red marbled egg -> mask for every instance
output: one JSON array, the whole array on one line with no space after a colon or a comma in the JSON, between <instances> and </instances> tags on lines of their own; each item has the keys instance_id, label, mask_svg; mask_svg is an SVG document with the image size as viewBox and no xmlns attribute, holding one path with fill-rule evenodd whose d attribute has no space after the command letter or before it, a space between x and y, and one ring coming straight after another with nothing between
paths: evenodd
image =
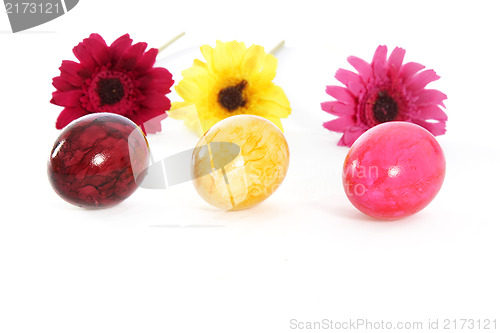
<instances>
[{"instance_id":1,"label":"red marbled egg","mask_svg":"<svg viewBox=\"0 0 500 333\"><path fill-rule=\"evenodd\" d=\"M149 146L143 133L137 125L125 117L116 114L106 113L97 113L79 118L66 126L54 144L48 163L48 174L51 185L59 196L70 203L80 207L93 208L102 208L114 206L129 197L138 187L144 178L149 164Z\"/></svg>"}]
</instances>

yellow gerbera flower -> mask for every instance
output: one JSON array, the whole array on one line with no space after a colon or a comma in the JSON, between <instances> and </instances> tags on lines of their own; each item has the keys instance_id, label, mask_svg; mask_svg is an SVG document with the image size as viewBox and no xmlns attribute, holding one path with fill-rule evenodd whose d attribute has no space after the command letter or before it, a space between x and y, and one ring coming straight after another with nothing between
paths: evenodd
<instances>
[{"instance_id":1,"label":"yellow gerbera flower","mask_svg":"<svg viewBox=\"0 0 500 333\"><path fill-rule=\"evenodd\" d=\"M262 46L254 45L247 48L244 43L235 41L224 43L217 41L215 49L206 44L201 47L201 51L207 63L195 59L192 67L182 72L183 78L175 88L178 94L185 101L173 103L169 116L174 118L182 119L187 126L201 135L217 122L230 116L242 114L251 114L266 118L283 130L280 118L286 118L291 112L290 104L283 90L272 82L276 74L277 64L277 58L271 54L267 54Z\"/></svg>"}]
</instances>

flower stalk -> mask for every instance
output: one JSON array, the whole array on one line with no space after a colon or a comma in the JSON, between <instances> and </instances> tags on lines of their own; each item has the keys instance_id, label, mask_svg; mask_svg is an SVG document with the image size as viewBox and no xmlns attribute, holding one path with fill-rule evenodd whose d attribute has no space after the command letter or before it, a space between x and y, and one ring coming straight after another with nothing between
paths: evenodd
<instances>
[{"instance_id":1,"label":"flower stalk","mask_svg":"<svg viewBox=\"0 0 500 333\"><path fill-rule=\"evenodd\" d=\"M273 47L269 53L276 56L276 53L281 50L284 46L285 42L285 40L283 40L278 43L278 44Z\"/></svg>"},{"instance_id":2,"label":"flower stalk","mask_svg":"<svg viewBox=\"0 0 500 333\"><path fill-rule=\"evenodd\" d=\"M185 32L181 32L181 33L174 37L170 40L168 41L160 47L158 49L158 53L161 53L163 51L179 39L185 35Z\"/></svg>"}]
</instances>

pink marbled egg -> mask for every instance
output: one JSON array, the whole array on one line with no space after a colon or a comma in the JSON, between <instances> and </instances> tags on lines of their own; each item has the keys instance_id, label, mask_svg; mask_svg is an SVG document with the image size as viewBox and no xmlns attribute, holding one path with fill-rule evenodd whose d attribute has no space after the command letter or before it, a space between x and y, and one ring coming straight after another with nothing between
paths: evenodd
<instances>
[{"instance_id":1,"label":"pink marbled egg","mask_svg":"<svg viewBox=\"0 0 500 333\"><path fill-rule=\"evenodd\" d=\"M432 134L420 126L406 122L387 122L372 128L357 139L350 149L345 160L343 170L343 181L344 189L351 203L363 213L376 218L391 220L402 218L413 214L423 209L432 201L439 191L444 180L446 165L444 154L440 146Z\"/></svg>"}]
</instances>

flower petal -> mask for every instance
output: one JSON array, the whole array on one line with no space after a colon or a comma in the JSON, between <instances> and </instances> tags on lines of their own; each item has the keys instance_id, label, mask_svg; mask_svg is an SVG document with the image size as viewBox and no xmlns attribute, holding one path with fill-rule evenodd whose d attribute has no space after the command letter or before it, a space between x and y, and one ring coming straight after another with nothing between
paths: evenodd
<instances>
[{"instance_id":1,"label":"flower petal","mask_svg":"<svg viewBox=\"0 0 500 333\"><path fill-rule=\"evenodd\" d=\"M64 91L59 91L53 92L52 97L51 103L56 105L69 107L70 106L76 106L80 105L80 99L82 95L82 90L78 89L74 89L76 90Z\"/></svg>"},{"instance_id":2,"label":"flower petal","mask_svg":"<svg viewBox=\"0 0 500 333\"><path fill-rule=\"evenodd\" d=\"M96 63L93 56L92 55L91 50L88 46L87 41L87 39L85 39L72 49L74 54L80 62L81 66L89 70L91 70L96 67Z\"/></svg>"},{"instance_id":3,"label":"flower petal","mask_svg":"<svg viewBox=\"0 0 500 333\"><path fill-rule=\"evenodd\" d=\"M347 88L351 91L354 96L359 96L362 92L366 91L366 89L365 85L361 82L356 81L352 81L348 84Z\"/></svg>"},{"instance_id":4,"label":"flower petal","mask_svg":"<svg viewBox=\"0 0 500 333\"><path fill-rule=\"evenodd\" d=\"M437 105L432 105L430 106L424 107L419 110L419 114L418 118L425 120L432 119L436 120L445 121L449 118L442 108Z\"/></svg>"},{"instance_id":5,"label":"flower petal","mask_svg":"<svg viewBox=\"0 0 500 333\"><path fill-rule=\"evenodd\" d=\"M229 43L222 43L221 41L217 41L213 56L214 56L213 61L215 71L225 73L229 71L233 68L232 59L228 49L230 49Z\"/></svg>"},{"instance_id":6,"label":"flower petal","mask_svg":"<svg viewBox=\"0 0 500 333\"><path fill-rule=\"evenodd\" d=\"M361 81L358 74L355 73L351 71L340 68L336 71L335 76L336 79L346 86L348 86L349 82L354 81Z\"/></svg>"},{"instance_id":7,"label":"flower petal","mask_svg":"<svg viewBox=\"0 0 500 333\"><path fill-rule=\"evenodd\" d=\"M204 113L203 107L196 108L198 107L194 104L192 104L189 102L174 102L171 109L168 113L169 117L176 119L182 120L185 126L186 126L196 133L201 136L204 132L201 123L200 119L200 115Z\"/></svg>"},{"instance_id":8,"label":"flower petal","mask_svg":"<svg viewBox=\"0 0 500 333\"><path fill-rule=\"evenodd\" d=\"M182 71L182 74L184 78L191 79L197 79L200 75L204 76L208 76L209 74L206 63L202 62L197 59L196 58L193 62L193 66Z\"/></svg>"},{"instance_id":9,"label":"flower petal","mask_svg":"<svg viewBox=\"0 0 500 333\"><path fill-rule=\"evenodd\" d=\"M97 64L101 66L107 64L110 60L110 54L108 46L104 40L99 34L93 33L90 37L84 40L85 45L88 50Z\"/></svg>"},{"instance_id":10,"label":"flower petal","mask_svg":"<svg viewBox=\"0 0 500 333\"><path fill-rule=\"evenodd\" d=\"M413 62L408 62L402 66L401 75L402 80L403 78L403 82L405 82L412 77L419 71L426 67L425 66L421 64Z\"/></svg>"},{"instance_id":11,"label":"flower petal","mask_svg":"<svg viewBox=\"0 0 500 333\"><path fill-rule=\"evenodd\" d=\"M126 52L118 61L114 67L116 69L124 69L128 71L134 70L137 64L139 58L143 55L145 50L147 47L147 43L143 42L139 42L131 46Z\"/></svg>"},{"instance_id":12,"label":"flower petal","mask_svg":"<svg viewBox=\"0 0 500 333\"><path fill-rule=\"evenodd\" d=\"M335 101L329 101L321 103L321 106L322 110L331 114L339 116L348 115L354 115L355 113L355 105L353 104L346 104L341 102Z\"/></svg>"},{"instance_id":13,"label":"flower petal","mask_svg":"<svg viewBox=\"0 0 500 333\"><path fill-rule=\"evenodd\" d=\"M141 110L141 112L130 117L130 119L140 126L142 130L145 134L151 134L156 133L161 131L161 121L168 117L164 110L154 109L148 109L146 108Z\"/></svg>"},{"instance_id":14,"label":"flower petal","mask_svg":"<svg viewBox=\"0 0 500 333\"><path fill-rule=\"evenodd\" d=\"M213 58L214 50L211 46L207 45L204 45L200 47L200 50L202 54L206 61L207 65L207 69L212 72L214 72L214 65Z\"/></svg>"},{"instance_id":15,"label":"flower petal","mask_svg":"<svg viewBox=\"0 0 500 333\"><path fill-rule=\"evenodd\" d=\"M60 76L57 77L54 77L52 83L55 88L60 91L66 91L73 90L76 88L66 80Z\"/></svg>"},{"instance_id":16,"label":"flower petal","mask_svg":"<svg viewBox=\"0 0 500 333\"><path fill-rule=\"evenodd\" d=\"M56 122L56 127L57 129L61 129L68 125L70 122L83 116L89 113L82 108L80 107L66 107L59 115Z\"/></svg>"},{"instance_id":17,"label":"flower petal","mask_svg":"<svg viewBox=\"0 0 500 333\"><path fill-rule=\"evenodd\" d=\"M361 92L365 90L365 85L363 81L361 79L360 75L357 74L353 72L343 69L338 69L335 75L335 78L345 85L353 94L354 96L358 96Z\"/></svg>"},{"instance_id":18,"label":"flower petal","mask_svg":"<svg viewBox=\"0 0 500 333\"><path fill-rule=\"evenodd\" d=\"M417 105L422 106L435 104L444 106L443 100L447 99L447 95L438 90L432 89L425 89L418 93L418 98L415 103Z\"/></svg>"},{"instance_id":19,"label":"flower petal","mask_svg":"<svg viewBox=\"0 0 500 333\"><path fill-rule=\"evenodd\" d=\"M257 84L262 84L268 82L270 82L275 78L277 69L278 61L276 57L271 54L267 54L264 58L263 67L262 65L262 70L259 74L259 76L255 79Z\"/></svg>"},{"instance_id":20,"label":"flower petal","mask_svg":"<svg viewBox=\"0 0 500 333\"><path fill-rule=\"evenodd\" d=\"M248 48L242 61L241 70L243 75L247 77L251 80L254 75L260 73L262 69L266 55L263 47L258 45L253 45Z\"/></svg>"},{"instance_id":21,"label":"flower petal","mask_svg":"<svg viewBox=\"0 0 500 333\"><path fill-rule=\"evenodd\" d=\"M148 69L152 68L156 60L156 58L158 54L158 49L154 48L152 48L146 52L139 60L137 63L136 70L140 72L150 70Z\"/></svg>"},{"instance_id":22,"label":"flower petal","mask_svg":"<svg viewBox=\"0 0 500 333\"><path fill-rule=\"evenodd\" d=\"M322 102L321 105L322 110L328 113L333 114L333 109L334 103L340 103L336 101L325 101L327 102Z\"/></svg>"},{"instance_id":23,"label":"flower petal","mask_svg":"<svg viewBox=\"0 0 500 333\"><path fill-rule=\"evenodd\" d=\"M398 47L396 47L392 52L387 62L387 65L390 70L393 70L399 72L400 69L405 55L405 49Z\"/></svg>"},{"instance_id":24,"label":"flower petal","mask_svg":"<svg viewBox=\"0 0 500 333\"><path fill-rule=\"evenodd\" d=\"M389 57L387 64L388 75L391 79L394 82L398 82L399 77L401 70L402 63L405 55L405 49L397 47L393 50L393 51Z\"/></svg>"},{"instance_id":25,"label":"flower petal","mask_svg":"<svg viewBox=\"0 0 500 333\"><path fill-rule=\"evenodd\" d=\"M175 119L181 119L186 118L185 112L182 112L178 110L181 109L185 108L186 109L181 111L184 111L192 108L188 108L186 107L195 105L190 102L182 101L184 102L173 102L170 110L168 110L169 117L171 117ZM193 112L193 109L188 111Z\"/></svg>"},{"instance_id":26,"label":"flower petal","mask_svg":"<svg viewBox=\"0 0 500 333\"><path fill-rule=\"evenodd\" d=\"M440 77L436 74L434 70L426 70L418 73L409 80L407 84L407 87L412 90L420 90L425 88L425 86L431 82L438 80Z\"/></svg>"},{"instance_id":27,"label":"flower petal","mask_svg":"<svg viewBox=\"0 0 500 333\"><path fill-rule=\"evenodd\" d=\"M350 56L347 60L358 72L361 76L365 82L372 77L373 72L370 64L364 60L360 58L354 56Z\"/></svg>"},{"instance_id":28,"label":"flower petal","mask_svg":"<svg viewBox=\"0 0 500 333\"><path fill-rule=\"evenodd\" d=\"M379 45L381 46L378 46L374 54L372 62L373 72L375 76L381 80L385 80L387 72L386 68L387 54L387 47L385 46Z\"/></svg>"},{"instance_id":29,"label":"flower petal","mask_svg":"<svg viewBox=\"0 0 500 333\"><path fill-rule=\"evenodd\" d=\"M340 101L346 103L355 103L355 98L350 91L346 88L338 86L327 86L326 89L326 93Z\"/></svg>"},{"instance_id":30,"label":"flower petal","mask_svg":"<svg viewBox=\"0 0 500 333\"><path fill-rule=\"evenodd\" d=\"M158 108L159 109L166 110L170 109L171 103L170 105L170 101L165 95L153 90L148 90L143 92L145 97L146 98L142 101L142 105L146 106L148 108L154 109Z\"/></svg>"},{"instance_id":31,"label":"flower petal","mask_svg":"<svg viewBox=\"0 0 500 333\"><path fill-rule=\"evenodd\" d=\"M280 104L272 100L262 100L258 102L260 103L255 104L252 109L247 113L257 115L265 118L270 117L274 117L285 118L289 116L291 112L291 108Z\"/></svg>"},{"instance_id":32,"label":"flower petal","mask_svg":"<svg viewBox=\"0 0 500 333\"><path fill-rule=\"evenodd\" d=\"M234 42L226 43L227 51L230 56L233 66L236 67L240 66L243 59L245 53L247 49L244 43L242 42L232 41Z\"/></svg>"},{"instance_id":33,"label":"flower petal","mask_svg":"<svg viewBox=\"0 0 500 333\"><path fill-rule=\"evenodd\" d=\"M183 79L175 88L178 95L186 101L194 102L200 99L207 98L209 92L201 88L192 80Z\"/></svg>"},{"instance_id":34,"label":"flower petal","mask_svg":"<svg viewBox=\"0 0 500 333\"><path fill-rule=\"evenodd\" d=\"M372 62L373 63L377 62L375 61L381 61L385 66L385 63L387 59L387 53L388 51L387 46L383 45L379 45L376 50L373 57Z\"/></svg>"},{"instance_id":35,"label":"flower petal","mask_svg":"<svg viewBox=\"0 0 500 333\"><path fill-rule=\"evenodd\" d=\"M351 147L354 142L366 131L361 128L357 127L353 127L345 131L344 134L338 144L340 146L344 146Z\"/></svg>"},{"instance_id":36,"label":"flower petal","mask_svg":"<svg viewBox=\"0 0 500 333\"><path fill-rule=\"evenodd\" d=\"M343 132L347 130L351 127L355 125L355 121L353 116L343 116L324 123L323 126L327 129L331 131L339 132Z\"/></svg>"},{"instance_id":37,"label":"flower petal","mask_svg":"<svg viewBox=\"0 0 500 333\"><path fill-rule=\"evenodd\" d=\"M61 72L61 77L67 81L71 84L75 86L81 86L86 78L90 78L92 71L88 69L84 69L79 63L72 61L64 60L59 68Z\"/></svg>"},{"instance_id":38,"label":"flower petal","mask_svg":"<svg viewBox=\"0 0 500 333\"><path fill-rule=\"evenodd\" d=\"M213 83L213 79L209 73L207 69L206 63L200 61L195 59L193 66L183 71L182 74L184 76L184 80L191 80L202 89L206 89L207 90L212 88Z\"/></svg>"},{"instance_id":39,"label":"flower petal","mask_svg":"<svg viewBox=\"0 0 500 333\"><path fill-rule=\"evenodd\" d=\"M263 100L270 101L271 101L283 107L283 108L290 109L290 104L288 99L286 95L281 87L271 83L267 88L255 94L258 98ZM291 112L289 112L284 116L286 117Z\"/></svg>"},{"instance_id":40,"label":"flower petal","mask_svg":"<svg viewBox=\"0 0 500 333\"><path fill-rule=\"evenodd\" d=\"M415 119L413 122L423 127L429 131L429 132L435 136L441 135L445 134L446 130L446 125L444 121L442 122L429 122L421 120Z\"/></svg>"},{"instance_id":41,"label":"flower petal","mask_svg":"<svg viewBox=\"0 0 500 333\"><path fill-rule=\"evenodd\" d=\"M125 34L113 42L110 47L111 62L116 63L121 57L130 47L131 46L133 41L130 37L129 34Z\"/></svg>"},{"instance_id":42,"label":"flower petal","mask_svg":"<svg viewBox=\"0 0 500 333\"><path fill-rule=\"evenodd\" d=\"M282 127L281 119L278 117L276 117L267 115L263 117L270 121L274 124L283 132L284 132L283 125Z\"/></svg>"},{"instance_id":43,"label":"flower petal","mask_svg":"<svg viewBox=\"0 0 500 333\"><path fill-rule=\"evenodd\" d=\"M214 62L214 66L218 71L222 71L229 70L232 68L236 68L240 66L244 56L246 49L244 43L235 41L224 43L217 41L213 56Z\"/></svg>"},{"instance_id":44,"label":"flower petal","mask_svg":"<svg viewBox=\"0 0 500 333\"><path fill-rule=\"evenodd\" d=\"M160 67L156 67L158 68L153 68L148 71L141 77L138 80L140 83L139 87L144 90L145 89L153 89L161 93L166 94L170 92L170 89L174 82L172 79L172 75L167 69Z\"/></svg>"}]
</instances>

